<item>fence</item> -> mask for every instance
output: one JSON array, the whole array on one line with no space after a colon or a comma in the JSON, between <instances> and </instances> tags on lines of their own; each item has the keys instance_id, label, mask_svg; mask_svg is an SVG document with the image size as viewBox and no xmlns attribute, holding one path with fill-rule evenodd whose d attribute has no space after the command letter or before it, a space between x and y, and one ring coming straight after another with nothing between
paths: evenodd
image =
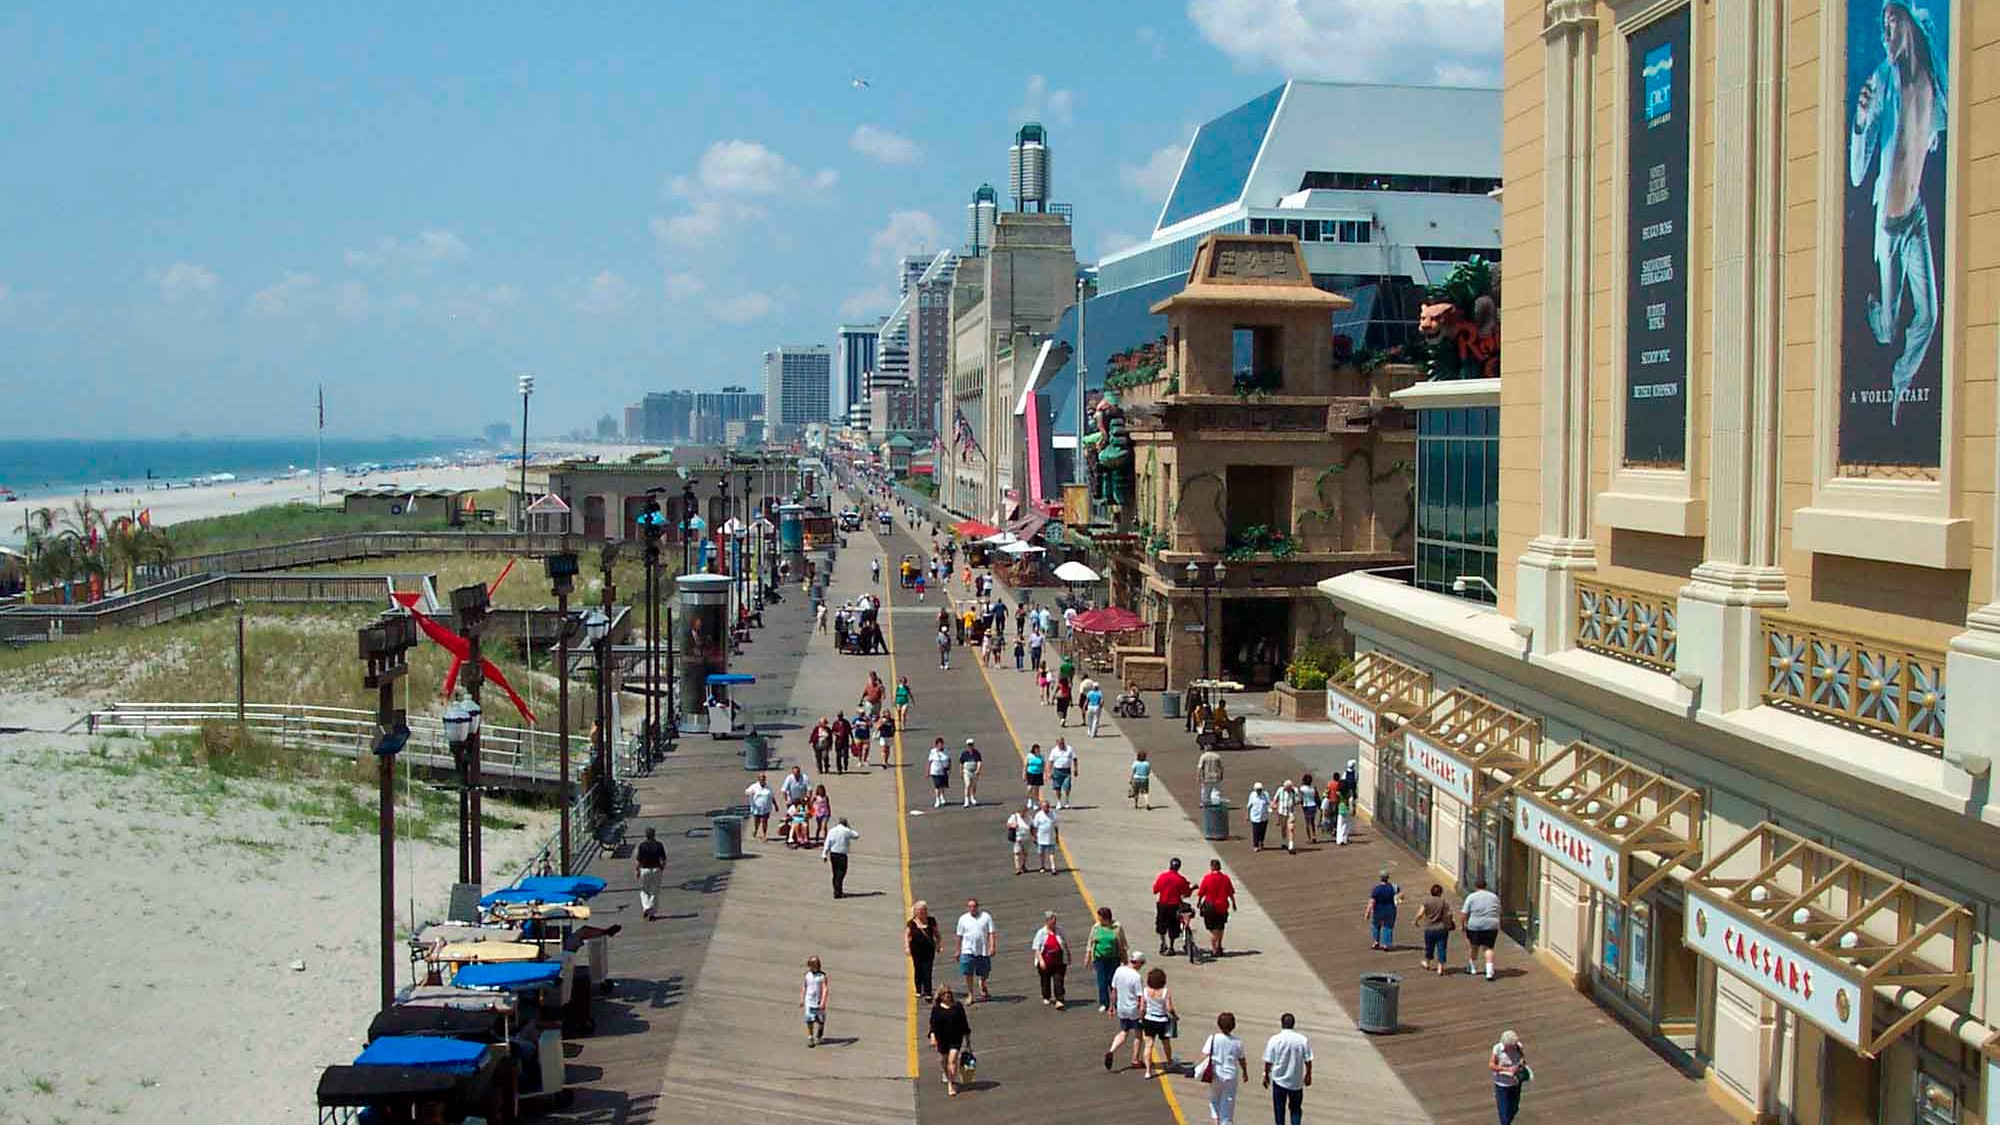
<instances>
[{"instance_id":1,"label":"fence","mask_svg":"<svg viewBox=\"0 0 2000 1125\"><path fill-rule=\"evenodd\" d=\"M221 574L187 576L96 603L68 606L18 605L0 608L0 641L30 641L93 633L104 628L160 624L237 602L321 604L330 603L374 604L387 609L389 583L414 584L424 576L384 574L362 575Z\"/></svg>"},{"instance_id":2,"label":"fence","mask_svg":"<svg viewBox=\"0 0 2000 1125\"><path fill-rule=\"evenodd\" d=\"M406 554L472 553L542 556L589 542L583 536L554 533L510 532L382 532L339 535L184 557L165 564L160 571L173 576L204 574L259 572Z\"/></svg>"}]
</instances>

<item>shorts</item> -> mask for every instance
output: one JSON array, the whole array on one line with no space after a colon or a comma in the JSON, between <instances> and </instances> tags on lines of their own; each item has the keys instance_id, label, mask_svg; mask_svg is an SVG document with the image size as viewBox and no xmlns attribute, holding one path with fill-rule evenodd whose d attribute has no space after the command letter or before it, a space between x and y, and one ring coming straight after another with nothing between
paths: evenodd
<instances>
[{"instance_id":1,"label":"shorts","mask_svg":"<svg viewBox=\"0 0 2000 1125\"><path fill-rule=\"evenodd\" d=\"M1121 1016L1118 1019L1119 1026L1121 1031L1134 1032L1142 1030L1142 1020L1135 1018L1128 1018Z\"/></svg>"},{"instance_id":2,"label":"shorts","mask_svg":"<svg viewBox=\"0 0 2000 1125\"><path fill-rule=\"evenodd\" d=\"M1147 1036L1155 1038L1165 1038L1171 1026L1168 1021L1140 1020L1141 1029Z\"/></svg>"},{"instance_id":3,"label":"shorts","mask_svg":"<svg viewBox=\"0 0 2000 1125\"><path fill-rule=\"evenodd\" d=\"M1150 778L1132 778L1129 784L1129 792L1131 796L1149 793L1150 785Z\"/></svg>"},{"instance_id":4,"label":"shorts","mask_svg":"<svg viewBox=\"0 0 2000 1125\"><path fill-rule=\"evenodd\" d=\"M991 964L991 958L985 955L969 954L960 954L959 959L960 975L976 977L983 980L990 976Z\"/></svg>"},{"instance_id":5,"label":"shorts","mask_svg":"<svg viewBox=\"0 0 2000 1125\"><path fill-rule=\"evenodd\" d=\"M1219 932L1225 929L1228 916L1227 910L1215 910L1203 908L1201 915L1205 929L1211 932Z\"/></svg>"},{"instance_id":6,"label":"shorts","mask_svg":"<svg viewBox=\"0 0 2000 1125\"><path fill-rule=\"evenodd\" d=\"M942 791L949 788L949 774L932 774L931 779L935 789Z\"/></svg>"},{"instance_id":7,"label":"shorts","mask_svg":"<svg viewBox=\"0 0 2000 1125\"><path fill-rule=\"evenodd\" d=\"M804 1012L804 1020L805 1024L823 1023L825 1019L825 1011L823 1007L807 1007Z\"/></svg>"},{"instance_id":8,"label":"shorts","mask_svg":"<svg viewBox=\"0 0 2000 1125\"><path fill-rule=\"evenodd\" d=\"M1044 775L1040 773L1025 773L1026 785L1033 787L1041 787L1044 783Z\"/></svg>"},{"instance_id":9,"label":"shorts","mask_svg":"<svg viewBox=\"0 0 2000 1125\"><path fill-rule=\"evenodd\" d=\"M1071 786L1072 771L1063 769L1055 769L1050 776L1054 788L1060 792L1068 790Z\"/></svg>"},{"instance_id":10,"label":"shorts","mask_svg":"<svg viewBox=\"0 0 2000 1125\"><path fill-rule=\"evenodd\" d=\"M1019 855L1023 855L1027 852L1028 841L1023 837L1018 837L1009 843L1014 854Z\"/></svg>"},{"instance_id":11,"label":"shorts","mask_svg":"<svg viewBox=\"0 0 2000 1125\"><path fill-rule=\"evenodd\" d=\"M1049 856L1053 854L1057 851L1057 845L1053 843L1047 844L1037 844L1039 856Z\"/></svg>"},{"instance_id":12,"label":"shorts","mask_svg":"<svg viewBox=\"0 0 2000 1125\"><path fill-rule=\"evenodd\" d=\"M1159 935L1178 934L1180 927L1179 916L1180 904L1156 903L1155 933Z\"/></svg>"},{"instance_id":13,"label":"shorts","mask_svg":"<svg viewBox=\"0 0 2000 1125\"><path fill-rule=\"evenodd\" d=\"M1474 950L1483 949L1492 950L1495 946L1499 930L1495 929L1467 929L1465 932L1468 943Z\"/></svg>"}]
</instances>

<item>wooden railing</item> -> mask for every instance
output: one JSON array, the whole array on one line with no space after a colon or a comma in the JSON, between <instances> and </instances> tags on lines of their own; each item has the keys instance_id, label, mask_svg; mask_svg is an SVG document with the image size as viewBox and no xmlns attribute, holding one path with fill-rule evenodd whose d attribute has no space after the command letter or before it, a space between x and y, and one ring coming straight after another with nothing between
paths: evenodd
<instances>
[{"instance_id":1,"label":"wooden railing","mask_svg":"<svg viewBox=\"0 0 2000 1125\"><path fill-rule=\"evenodd\" d=\"M1763 700L1833 723L1861 728L1940 755L1945 741L1945 656L1766 615L1764 621L1768 667Z\"/></svg>"},{"instance_id":2,"label":"wooden railing","mask_svg":"<svg viewBox=\"0 0 2000 1125\"><path fill-rule=\"evenodd\" d=\"M239 573L275 570L413 553L490 553L537 556L555 553L567 541L572 550L592 541L579 534L516 532L439 532L361 533L333 536L191 556L174 560L162 568L165 574L180 576L205 573Z\"/></svg>"},{"instance_id":3,"label":"wooden railing","mask_svg":"<svg viewBox=\"0 0 2000 1125\"><path fill-rule=\"evenodd\" d=\"M413 582L423 576L374 574L318 575L276 574L223 574L182 577L128 595L84 605L20 605L0 609L0 641L48 640L87 634L111 627L156 625L241 601L265 603L348 603L375 604L387 609L389 583L398 580Z\"/></svg>"},{"instance_id":4,"label":"wooden railing","mask_svg":"<svg viewBox=\"0 0 2000 1125\"><path fill-rule=\"evenodd\" d=\"M1577 584L1577 646L1670 674L1675 670L1677 651L1677 600L1671 595L1659 595L1605 583L1578 579Z\"/></svg>"}]
</instances>

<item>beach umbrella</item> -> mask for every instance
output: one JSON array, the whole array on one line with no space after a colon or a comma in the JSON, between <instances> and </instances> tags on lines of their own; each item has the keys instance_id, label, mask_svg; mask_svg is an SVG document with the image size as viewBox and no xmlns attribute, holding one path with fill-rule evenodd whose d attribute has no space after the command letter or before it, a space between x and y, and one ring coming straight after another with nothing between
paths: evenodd
<instances>
[{"instance_id":1,"label":"beach umbrella","mask_svg":"<svg viewBox=\"0 0 2000 1125\"><path fill-rule=\"evenodd\" d=\"M1102 580L1100 575L1082 562L1072 560L1062 564L1054 570L1054 578L1064 582L1074 584L1091 584Z\"/></svg>"},{"instance_id":2,"label":"beach umbrella","mask_svg":"<svg viewBox=\"0 0 2000 1125\"><path fill-rule=\"evenodd\" d=\"M1010 531L1000 531L994 534L986 536L982 541L990 545L1003 546L1019 542L1019 537Z\"/></svg>"},{"instance_id":3,"label":"beach umbrella","mask_svg":"<svg viewBox=\"0 0 2000 1125\"><path fill-rule=\"evenodd\" d=\"M1146 628L1146 622L1137 614L1121 607L1105 607L1080 614L1075 620L1074 627L1077 631L1096 634L1126 632Z\"/></svg>"},{"instance_id":4,"label":"beach umbrella","mask_svg":"<svg viewBox=\"0 0 2000 1125\"><path fill-rule=\"evenodd\" d=\"M1045 548L1022 542L1016 541L1004 545L999 548L1002 553L1012 556L1019 557L1034 554L1040 554L1045 552Z\"/></svg>"}]
</instances>

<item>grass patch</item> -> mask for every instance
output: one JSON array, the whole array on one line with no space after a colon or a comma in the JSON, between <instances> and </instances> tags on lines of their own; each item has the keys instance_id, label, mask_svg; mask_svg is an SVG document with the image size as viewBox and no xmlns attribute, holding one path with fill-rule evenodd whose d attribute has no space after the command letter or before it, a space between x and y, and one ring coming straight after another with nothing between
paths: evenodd
<instances>
[{"instance_id":1,"label":"grass patch","mask_svg":"<svg viewBox=\"0 0 2000 1125\"><path fill-rule=\"evenodd\" d=\"M506 567L510 555L442 553L401 555L383 559L358 560L318 569L325 573L433 573L440 599L445 599L450 590L477 582L492 583ZM556 602L540 560L523 557L490 597L496 609L552 607ZM617 603L643 606L644 572L642 551L635 546L621 551L612 570ZM580 553L581 570L572 599L573 607L600 603L603 588L599 554L592 550ZM661 603L670 603L674 597L672 577L680 571L680 550L669 545L661 550Z\"/></svg>"},{"instance_id":2,"label":"grass patch","mask_svg":"<svg viewBox=\"0 0 2000 1125\"><path fill-rule=\"evenodd\" d=\"M35 1093L47 1096L53 1096L57 1089L57 1083L53 1077L45 1075L37 1075L30 1079L30 1087Z\"/></svg>"},{"instance_id":3,"label":"grass patch","mask_svg":"<svg viewBox=\"0 0 2000 1125\"><path fill-rule=\"evenodd\" d=\"M176 557L181 557L346 534L387 531L429 532L450 529L445 517L420 518L349 514L336 507L320 508L306 503L292 503L171 525L166 530Z\"/></svg>"}]
</instances>

